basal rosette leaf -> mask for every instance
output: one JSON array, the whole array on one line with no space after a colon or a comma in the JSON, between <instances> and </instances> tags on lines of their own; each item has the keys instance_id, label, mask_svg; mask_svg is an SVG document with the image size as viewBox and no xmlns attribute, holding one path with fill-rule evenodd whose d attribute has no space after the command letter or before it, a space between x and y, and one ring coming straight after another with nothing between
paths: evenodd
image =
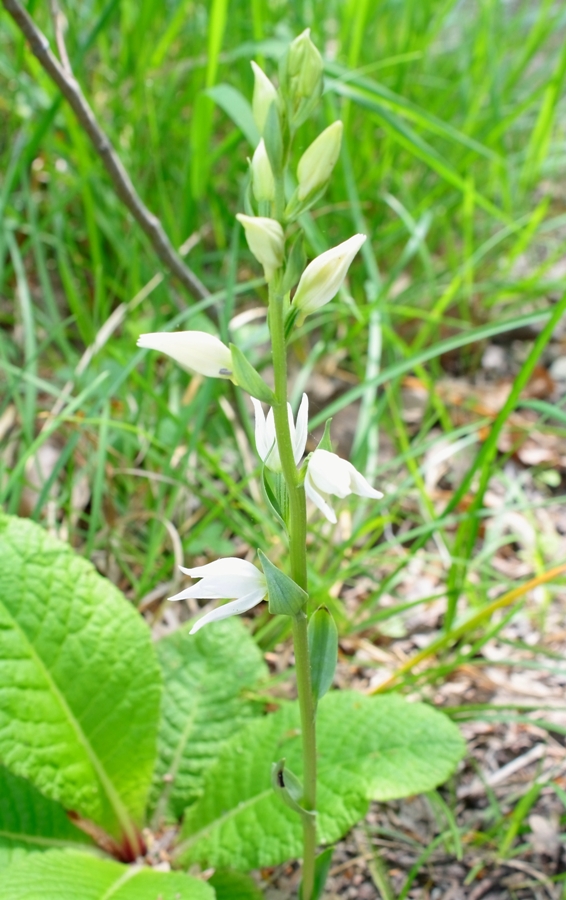
<instances>
[{"instance_id":1,"label":"basal rosette leaf","mask_svg":"<svg viewBox=\"0 0 566 900\"><path fill-rule=\"evenodd\" d=\"M136 829L141 826L154 764L161 688L160 674L147 626L120 592L66 545L49 536L41 527L27 520L2 516L0 525L0 759L14 774L28 778L43 794L96 823L127 846L136 845Z\"/></svg>"},{"instance_id":2,"label":"basal rosette leaf","mask_svg":"<svg viewBox=\"0 0 566 900\"><path fill-rule=\"evenodd\" d=\"M189 634L190 624L163 638L156 645L164 681L164 689L156 769L151 802L159 817L179 819L187 805L200 794L205 771L216 759L224 742L248 721L250 717L261 712L260 705L245 698L245 690L253 688L268 672L257 645L242 622L235 617L209 624L194 635Z\"/></svg>"},{"instance_id":3,"label":"basal rosette leaf","mask_svg":"<svg viewBox=\"0 0 566 900\"><path fill-rule=\"evenodd\" d=\"M146 867L127 866L85 854L71 851L50 851L43 854L35 854L22 861L9 866L0 884L0 900L111 900L195 900L215 900L215 890L203 881L181 873L159 872Z\"/></svg>"},{"instance_id":4,"label":"basal rosette leaf","mask_svg":"<svg viewBox=\"0 0 566 900\"><path fill-rule=\"evenodd\" d=\"M446 716L425 704L410 703L396 696L369 697L353 692L336 692L326 695L319 705L318 726L318 837L321 844L335 842L365 813L370 799L393 799L428 790L441 783L451 774L463 753L464 745L457 729ZM226 744L217 762L207 773L203 796L186 812L178 854L183 863L197 862L204 866L228 866L243 869L274 865L301 853L302 829L299 817L276 797L270 785L270 761L285 758L288 767L300 777L302 773L302 758L297 704L289 704L274 715L252 722Z\"/></svg>"},{"instance_id":5,"label":"basal rosette leaf","mask_svg":"<svg viewBox=\"0 0 566 900\"><path fill-rule=\"evenodd\" d=\"M91 844L90 839L70 822L64 810L58 803L45 797L35 789L29 781L13 775L0 765L0 868L31 852L44 851L55 848L72 847L83 849Z\"/></svg>"}]
</instances>

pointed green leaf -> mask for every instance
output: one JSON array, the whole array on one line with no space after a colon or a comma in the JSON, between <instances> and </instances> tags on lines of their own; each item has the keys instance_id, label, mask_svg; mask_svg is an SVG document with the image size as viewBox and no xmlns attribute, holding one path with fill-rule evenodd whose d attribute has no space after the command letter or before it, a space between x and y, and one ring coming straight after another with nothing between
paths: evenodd
<instances>
[{"instance_id":1,"label":"pointed green leaf","mask_svg":"<svg viewBox=\"0 0 566 900\"><path fill-rule=\"evenodd\" d=\"M235 344L229 344L232 355L233 373L235 383L253 397L259 400L273 405L275 402L275 396L273 392L264 381L239 348Z\"/></svg>"},{"instance_id":2,"label":"pointed green leaf","mask_svg":"<svg viewBox=\"0 0 566 900\"><path fill-rule=\"evenodd\" d=\"M280 473L271 472L265 464L262 467L262 482L269 507L279 521L283 528L287 528L288 506L288 494L283 477ZM283 489L286 493L281 493Z\"/></svg>"},{"instance_id":3,"label":"pointed green leaf","mask_svg":"<svg viewBox=\"0 0 566 900\"><path fill-rule=\"evenodd\" d=\"M372 697L348 691L334 691L320 702L317 721L319 762L317 827L319 843L333 843L364 815L369 799L387 800L426 791L443 782L453 771L464 751L464 744L457 728L445 715L422 703L410 703L395 695ZM181 836L180 857L185 864L197 862L204 866L230 866L241 869L275 865L302 852L302 825L299 817L276 797L271 786L270 761L284 757L299 778L302 773L302 755L299 712L296 704L288 704L275 714L252 722L225 745L216 763L208 771L203 795L186 813Z\"/></svg>"},{"instance_id":4,"label":"pointed green leaf","mask_svg":"<svg viewBox=\"0 0 566 900\"><path fill-rule=\"evenodd\" d=\"M333 453L333 447L330 435L330 430L332 418L326 419L323 435L316 449L322 449Z\"/></svg>"},{"instance_id":5,"label":"pointed green leaf","mask_svg":"<svg viewBox=\"0 0 566 900\"><path fill-rule=\"evenodd\" d=\"M321 900L324 894L325 887L329 872L334 850L334 847L329 847L315 857L315 866L313 890L310 900ZM302 882L299 891L299 898L302 900Z\"/></svg>"},{"instance_id":6,"label":"pointed green leaf","mask_svg":"<svg viewBox=\"0 0 566 900\"><path fill-rule=\"evenodd\" d=\"M4 867L8 862L34 851L43 851L54 848L73 847L79 849L90 846L91 842L87 835L72 824L62 807L56 802L45 797L28 781L13 775L0 765L0 867Z\"/></svg>"},{"instance_id":7,"label":"pointed green leaf","mask_svg":"<svg viewBox=\"0 0 566 900\"><path fill-rule=\"evenodd\" d=\"M294 221L311 208L323 197L326 192L329 182L326 182L323 186L318 188L310 193L304 200L299 200L298 187L294 192L285 209L284 214L285 220L289 223Z\"/></svg>"},{"instance_id":8,"label":"pointed green leaf","mask_svg":"<svg viewBox=\"0 0 566 900\"><path fill-rule=\"evenodd\" d=\"M115 837L136 841L136 828L141 826L154 763L161 688L160 674L148 627L134 608L110 582L98 575L93 566L31 521L2 516L0 525L0 759L14 773L29 779L47 796L97 823Z\"/></svg>"},{"instance_id":9,"label":"pointed green leaf","mask_svg":"<svg viewBox=\"0 0 566 900\"><path fill-rule=\"evenodd\" d=\"M0 900L67 900L160 900L215 900L214 889L202 880L178 872L159 872L145 866L137 867L124 865L78 852L53 850L46 853L32 855L10 866L3 876L0 886Z\"/></svg>"},{"instance_id":10,"label":"pointed green leaf","mask_svg":"<svg viewBox=\"0 0 566 900\"><path fill-rule=\"evenodd\" d=\"M273 173L275 178L282 174L284 150L280 115L277 105L274 101L269 108L264 127L263 136L266 150Z\"/></svg>"},{"instance_id":11,"label":"pointed green leaf","mask_svg":"<svg viewBox=\"0 0 566 900\"><path fill-rule=\"evenodd\" d=\"M297 307L291 305L286 315L285 320L285 337L287 341L299 316L299 311Z\"/></svg>"},{"instance_id":12,"label":"pointed green leaf","mask_svg":"<svg viewBox=\"0 0 566 900\"><path fill-rule=\"evenodd\" d=\"M179 819L185 809L200 793L205 771L215 760L223 743L255 713L261 711L258 705L246 699L242 692L255 686L268 673L260 651L243 623L238 618L230 618L212 624L193 635L189 634L190 625L185 626L157 642L156 647L164 678L164 689L155 778L152 793L152 806L157 810L158 818Z\"/></svg>"},{"instance_id":13,"label":"pointed green leaf","mask_svg":"<svg viewBox=\"0 0 566 900\"><path fill-rule=\"evenodd\" d=\"M298 282L306 265L306 256L304 248L304 240L301 232L294 242L289 253L286 265L281 289L283 294L287 294Z\"/></svg>"},{"instance_id":14,"label":"pointed green leaf","mask_svg":"<svg viewBox=\"0 0 566 900\"><path fill-rule=\"evenodd\" d=\"M308 594L289 577L275 566L259 548L258 553L265 577L267 581L268 591L269 611L273 614L295 616L305 605L308 599Z\"/></svg>"},{"instance_id":15,"label":"pointed green leaf","mask_svg":"<svg viewBox=\"0 0 566 900\"><path fill-rule=\"evenodd\" d=\"M316 703L324 696L331 687L336 669L338 648L338 632L330 611L326 607L320 606L309 619L308 628L309 652L311 664L311 676L313 695Z\"/></svg>"}]
</instances>

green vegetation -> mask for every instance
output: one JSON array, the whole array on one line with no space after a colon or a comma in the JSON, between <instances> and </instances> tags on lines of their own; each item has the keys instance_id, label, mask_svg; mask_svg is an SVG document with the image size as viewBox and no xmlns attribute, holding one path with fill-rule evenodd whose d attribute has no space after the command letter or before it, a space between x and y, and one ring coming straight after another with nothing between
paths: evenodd
<instances>
[{"instance_id":1,"label":"green vegetation","mask_svg":"<svg viewBox=\"0 0 566 900\"><path fill-rule=\"evenodd\" d=\"M564 103L566 15L560 2L418 0L270 3L93 0L65 6L67 47L74 72L145 202L159 218L175 247L191 242L186 260L212 294L198 303L163 269L149 241L125 211L88 139L6 14L0 17L0 501L7 512L24 514L59 534L113 580L155 622L178 579L177 566L254 546L276 554L275 533L261 490L248 406L229 383L188 377L173 363L134 348L138 334L180 327L210 331L229 341L231 320L241 312L237 343L268 379L265 318L253 311L266 305L267 291L233 211L243 209L254 126L242 97L252 95L251 58L273 75L285 43L309 25L326 61L325 117L300 128L296 157L338 114L345 124L342 155L322 205L306 221L310 258L360 230L369 236L350 272L349 291L296 330L294 363L324 382L315 426L331 415L340 450L387 495L377 507L361 507L334 532L318 519L312 527L319 576L312 573L313 604L329 603L343 639L396 627L402 612L440 598L446 612L429 669L405 669L394 682L397 689L425 692L475 657L518 611L514 602L500 619L490 620L493 596L517 587L516 575L494 566L495 548L515 538L509 533L482 543L491 513L484 496L494 475L508 488L504 507L524 514L562 502L560 473L552 463L536 466L538 496L509 481L503 469L515 446L499 442L515 409L531 407L540 434L564 437L566 409L522 396L566 310L564 279L556 265L566 253ZM531 336L509 398L492 411L452 401L437 385L454 372L473 380L488 340L518 329ZM507 855L534 801L533 786L517 801L511 821L494 806L484 841ZM430 489L425 464L437 450L456 443L464 455L458 478L436 493ZM409 601L398 588L414 560L425 566L437 560L442 574L432 595ZM249 625L261 648L269 651L289 636L287 620L259 613ZM563 562L536 527L529 578ZM531 712L482 706L452 710L455 720L523 718ZM56 47L47 5L29 1L28 10ZM407 375L423 397L417 418L404 415ZM355 604L344 602L344 590L365 579L370 585ZM352 399L359 399L355 421L340 416ZM463 612L474 617L467 633L459 627ZM448 816L444 841L457 842ZM555 665L542 651L536 665ZM305 384L295 383L297 401Z\"/></svg>"}]
</instances>

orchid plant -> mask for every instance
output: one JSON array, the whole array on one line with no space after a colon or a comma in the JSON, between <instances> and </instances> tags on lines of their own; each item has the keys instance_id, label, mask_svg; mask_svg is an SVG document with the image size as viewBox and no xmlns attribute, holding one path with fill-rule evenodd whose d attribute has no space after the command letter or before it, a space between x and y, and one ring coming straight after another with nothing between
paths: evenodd
<instances>
[{"instance_id":1,"label":"orchid plant","mask_svg":"<svg viewBox=\"0 0 566 900\"><path fill-rule=\"evenodd\" d=\"M240 220L250 248L266 274L274 382L270 387L239 348L203 331L143 334L138 345L166 354L191 373L232 381L250 395L255 415L255 440L267 502L281 526L282 569L258 549L258 561L232 557L181 570L193 582L169 599L207 600L205 613L154 642L149 625L125 596L68 545L51 537L39 524L0 512L0 853L0 900L74 900L78 897L123 900L256 900L261 894L245 870L276 866L292 856L302 856L301 900L318 900L322 896L334 843L367 812L368 804L431 790L450 776L464 749L457 727L443 714L421 702L409 704L398 695L366 696L356 691L332 690L338 647L337 628L327 607L313 608L307 577L307 511L336 524L336 502L352 494L377 501L383 496L352 464L332 451L328 422L321 442L307 456L308 398L304 393L295 418L288 401L287 348L294 328L336 296L365 237L357 234L305 264L300 218L323 194L339 155L342 127L338 121L324 130L298 160L295 188L291 162L294 133L315 109L322 90L322 61L307 31L294 40L281 62L278 89L254 62L253 114L261 136L251 160L251 187ZM257 643L238 617L266 599L272 614L288 617L292 627L298 701L275 701L276 712L264 714L266 667Z\"/></svg>"},{"instance_id":2,"label":"orchid plant","mask_svg":"<svg viewBox=\"0 0 566 900\"><path fill-rule=\"evenodd\" d=\"M169 598L230 599L229 603L208 612L194 624L191 634L214 621L246 612L268 596L271 610L291 615L298 696L301 714L304 782L300 785L283 764L274 766L275 786L303 819L303 863L302 900L312 900L315 889L316 813L317 772L316 715L318 700L331 684L337 657L337 632L326 607L309 616L307 568L307 498L330 523L338 522L330 497L344 498L351 493L378 500L383 497L350 462L333 453L327 431L319 446L304 460L308 431L308 397L304 393L295 422L288 400L287 341L294 326L334 299L341 288L350 266L367 236L359 233L304 265L300 218L325 192L341 149L342 123L338 121L326 128L300 157L296 170L296 188L290 193L292 148L296 130L314 111L322 94L323 62L307 30L291 44L281 63L278 90L256 62L252 63L255 81L252 105L255 123L261 136L251 162L251 191L247 194L246 212L236 216L244 229L249 249L263 268L268 288L268 318L275 385L271 389L236 347L202 332L142 334L137 345L167 354L186 369L206 376L230 379L250 394L255 412L255 444L264 468L264 483L287 535L289 574L283 573L263 556L263 573L250 562L236 558L222 559L205 566L181 571L199 582ZM313 683L313 656L324 673L323 682ZM265 417L261 401L269 402L270 409ZM273 490L265 469L272 473Z\"/></svg>"}]
</instances>

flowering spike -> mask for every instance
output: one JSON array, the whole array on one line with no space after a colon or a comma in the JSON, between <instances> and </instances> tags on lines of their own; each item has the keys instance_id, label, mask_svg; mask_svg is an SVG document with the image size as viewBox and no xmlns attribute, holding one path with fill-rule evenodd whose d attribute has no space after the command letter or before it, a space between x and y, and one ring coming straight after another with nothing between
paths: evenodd
<instances>
[{"instance_id":1,"label":"flowering spike","mask_svg":"<svg viewBox=\"0 0 566 900\"><path fill-rule=\"evenodd\" d=\"M233 368L231 351L219 339L209 333L198 331L184 331L167 333L163 332L143 334L138 339L137 346L155 350L169 356L188 371L195 372L210 377L231 378Z\"/></svg>"},{"instance_id":2,"label":"flowering spike","mask_svg":"<svg viewBox=\"0 0 566 900\"><path fill-rule=\"evenodd\" d=\"M303 315L307 315L331 301L342 285L354 257L366 239L365 235L357 234L346 241L316 257L306 268L301 278L293 299L293 304Z\"/></svg>"},{"instance_id":3,"label":"flowering spike","mask_svg":"<svg viewBox=\"0 0 566 900\"><path fill-rule=\"evenodd\" d=\"M264 268L265 278L269 282L277 269L282 266L284 254L284 235L282 227L276 220L264 217L253 217L242 214L237 214L237 218L244 228L249 249Z\"/></svg>"},{"instance_id":4,"label":"flowering spike","mask_svg":"<svg viewBox=\"0 0 566 900\"><path fill-rule=\"evenodd\" d=\"M254 87L252 103L252 108L254 119L260 134L262 134L269 109L272 103L278 103L278 97L276 89L270 80L257 63L251 60L251 65L254 75Z\"/></svg>"},{"instance_id":5,"label":"flowering spike","mask_svg":"<svg viewBox=\"0 0 566 900\"><path fill-rule=\"evenodd\" d=\"M351 463L324 449L316 449L310 458L307 469L304 484L306 494L331 523L336 523L337 519L334 511L327 501L327 495L331 494L343 498L352 493L365 497L379 499L383 497L382 493L371 487L363 475L357 471Z\"/></svg>"},{"instance_id":6,"label":"flowering spike","mask_svg":"<svg viewBox=\"0 0 566 900\"><path fill-rule=\"evenodd\" d=\"M298 186L298 201L303 201L325 186L329 180L339 155L342 139L343 125L341 121L336 121L322 132L307 149L302 155L297 168Z\"/></svg>"}]
</instances>

